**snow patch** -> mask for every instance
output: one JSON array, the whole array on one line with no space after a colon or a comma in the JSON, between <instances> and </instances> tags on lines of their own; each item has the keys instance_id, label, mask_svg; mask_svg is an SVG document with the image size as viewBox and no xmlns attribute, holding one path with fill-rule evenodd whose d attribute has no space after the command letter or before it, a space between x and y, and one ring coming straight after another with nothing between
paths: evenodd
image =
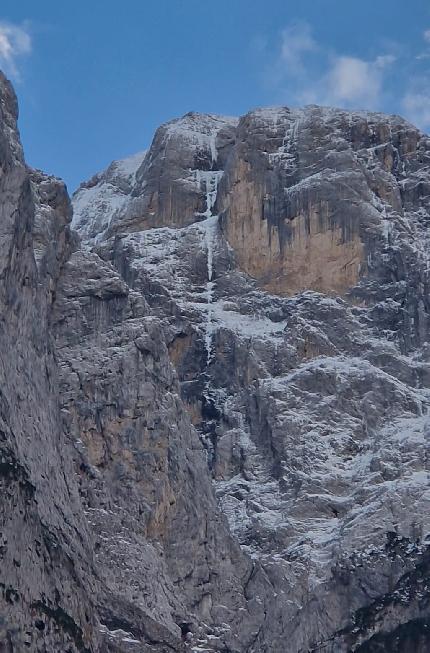
<instances>
[{"instance_id":1,"label":"snow patch","mask_svg":"<svg viewBox=\"0 0 430 653\"><path fill-rule=\"evenodd\" d=\"M114 162L103 172L95 176L93 185L89 184L81 186L74 194L72 200L73 212L72 227L79 232L84 242L91 243L96 243L102 240L107 230L115 219L123 212L130 199L130 195L136 182L136 174L144 160L147 152L139 152L133 156Z\"/></svg>"}]
</instances>

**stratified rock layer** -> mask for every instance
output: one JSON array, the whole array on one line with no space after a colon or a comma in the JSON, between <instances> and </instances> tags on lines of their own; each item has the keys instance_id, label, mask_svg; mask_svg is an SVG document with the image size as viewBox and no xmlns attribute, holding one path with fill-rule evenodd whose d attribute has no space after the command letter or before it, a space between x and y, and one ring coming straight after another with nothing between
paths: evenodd
<instances>
[{"instance_id":1,"label":"stratified rock layer","mask_svg":"<svg viewBox=\"0 0 430 653\"><path fill-rule=\"evenodd\" d=\"M118 653L179 651L238 653L425 651L429 649L429 394L428 301L429 139L400 118L311 107L293 111L286 108L258 110L238 119L192 113L159 128L149 151L113 164L75 192L73 222L83 243L69 230L70 208L61 182L25 168L16 128L16 102L9 84L1 77L0 91L0 299L2 303L0 478L4 490L0 550L2 561L1 643L4 651Z\"/></svg>"}]
</instances>

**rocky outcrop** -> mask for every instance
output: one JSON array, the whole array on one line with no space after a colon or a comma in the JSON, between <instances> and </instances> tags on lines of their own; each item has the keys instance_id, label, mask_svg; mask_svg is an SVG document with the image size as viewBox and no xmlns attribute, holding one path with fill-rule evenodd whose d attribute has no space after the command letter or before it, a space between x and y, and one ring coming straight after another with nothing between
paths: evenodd
<instances>
[{"instance_id":1,"label":"rocky outcrop","mask_svg":"<svg viewBox=\"0 0 430 653\"><path fill-rule=\"evenodd\" d=\"M62 183L25 167L16 129L16 104L10 85L1 78L0 148L2 352L1 475L5 498L2 504L2 643L5 651L171 652L278 653L427 650L429 643L428 558L429 554L428 425L429 390L428 299L429 139L399 117L314 108L256 110L238 120L192 113L159 128L149 151L116 163L81 186L74 196L73 224L82 240L69 229L70 205Z\"/></svg>"},{"instance_id":2,"label":"rocky outcrop","mask_svg":"<svg viewBox=\"0 0 430 653\"><path fill-rule=\"evenodd\" d=\"M178 381L169 359L162 321L152 315L143 296L128 287L115 270L95 254L76 251L65 267L56 302L55 325L63 413L68 433L76 447L75 461L85 511L94 530L96 559L104 587L101 603L101 619L107 630L107 637L122 637L111 633L118 621L125 622L121 629L154 646L146 650L182 650L180 624L187 624L194 629L200 624L197 619L220 624L237 622L236 610L244 604L242 580L251 574L252 566L229 535L227 525L216 505L202 446L179 397ZM226 596L230 598L228 604L222 605Z\"/></svg>"},{"instance_id":3,"label":"rocky outcrop","mask_svg":"<svg viewBox=\"0 0 430 653\"><path fill-rule=\"evenodd\" d=\"M182 227L194 222L196 213L206 211L206 194L216 192L211 186L210 173L217 158L224 159L232 141L237 119L190 113L180 120L175 120L160 127L155 134L153 145L147 153L142 153L121 161L113 162L109 168L82 185L74 195L75 211L74 227L88 240L107 238L117 231L118 221L120 230L130 232L164 226Z\"/></svg>"},{"instance_id":4,"label":"rocky outcrop","mask_svg":"<svg viewBox=\"0 0 430 653\"><path fill-rule=\"evenodd\" d=\"M237 131L237 144L228 162L221 186L221 207L225 212L225 228L227 239L235 251L238 265L269 291L290 295L303 290L311 290L342 296L368 274L368 258L374 254L375 240L384 228L380 213L403 215L401 182L419 157L426 149L417 131L397 117L387 117L375 114L353 114L317 107L310 107L304 110L270 109L255 111L241 119Z\"/></svg>"},{"instance_id":5,"label":"rocky outcrop","mask_svg":"<svg viewBox=\"0 0 430 653\"><path fill-rule=\"evenodd\" d=\"M1 314L0 341L0 481L1 491L0 514L0 588L1 648L4 652L58 650L79 652L96 650L98 635L92 597L95 584L89 534L83 515L72 468L70 451L63 433L58 391L58 378L54 355L50 321L57 282L71 249L71 235L68 225L71 215L70 204L63 183L38 173L31 173L24 165L16 124L17 114L16 100L10 84L0 75L0 292Z\"/></svg>"},{"instance_id":6,"label":"rocky outcrop","mask_svg":"<svg viewBox=\"0 0 430 653\"><path fill-rule=\"evenodd\" d=\"M141 152L127 159L113 162L107 170L95 175L87 182L83 183L75 197L75 203L74 228L78 230L84 241L91 241L103 239L105 233L115 221L116 216L125 208L131 200L132 194L136 180L136 175L145 160L146 152Z\"/></svg>"}]
</instances>

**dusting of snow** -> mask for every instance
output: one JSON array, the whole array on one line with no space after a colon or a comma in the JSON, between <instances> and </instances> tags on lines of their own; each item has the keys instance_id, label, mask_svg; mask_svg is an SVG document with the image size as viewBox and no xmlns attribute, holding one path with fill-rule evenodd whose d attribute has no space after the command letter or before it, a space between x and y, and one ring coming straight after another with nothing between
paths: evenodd
<instances>
[{"instance_id":1,"label":"dusting of snow","mask_svg":"<svg viewBox=\"0 0 430 653\"><path fill-rule=\"evenodd\" d=\"M191 147L207 152L211 157L212 165L216 162L217 158L216 141L217 136L220 130L229 126L236 126L238 122L237 118L233 117L208 114L202 114L191 112L180 118L168 122L164 126L168 139L179 137L182 142L189 143Z\"/></svg>"},{"instance_id":2,"label":"dusting of snow","mask_svg":"<svg viewBox=\"0 0 430 653\"><path fill-rule=\"evenodd\" d=\"M179 314L185 314L205 345L207 367L214 359L214 333L225 329L234 334L234 346L247 352L250 361L259 348L265 352L253 386L245 389L259 398L261 406L271 412L273 431L268 435L280 449L286 443L278 480L273 477L272 465L245 417L246 409L237 398L207 382L203 393L222 412L235 422L228 433L247 465L245 474L234 469L216 483L218 497L231 529L249 555L260 560L274 560L283 567L305 564L309 588L329 580L340 546L344 556L362 555L385 554L376 540L375 522L385 533L396 528L400 512L408 510L407 499L412 496L424 515L430 514L429 477L423 466L430 446L429 393L402 378L401 367L414 373L416 362L400 353L397 344L366 328L356 316L368 309L357 307L348 312L349 324L358 331L353 342L341 334L342 345L332 337L331 316L347 314L344 301L308 292L297 298L284 299L277 321L269 316L276 314L277 300L269 297L273 310L259 310L257 293L242 303L230 286L225 297L220 279L220 252L225 251L215 206L222 170L190 170L183 182L198 187L204 194L205 206L194 224L178 229L163 227L121 237L132 267L162 285ZM410 240L410 251L430 270L430 239L420 223L429 219L425 209L401 215L369 188L369 211L375 222L377 237L392 245L401 230ZM204 151L213 168L218 159L216 144L219 130L232 120L190 115L166 125L167 137L179 136L193 147ZM282 146L267 156L294 170L297 164L295 149L307 116L306 111L271 108L253 113L278 130L286 126ZM340 172L328 169L314 173L285 189L290 198L322 184L354 182L361 159L370 171L379 165L377 147L354 153L357 170ZM103 200L116 211L122 211L116 191L111 202L109 184L103 181L88 206ZM315 350L304 358L295 340L316 343ZM339 110L314 108L321 121L332 120ZM315 308L316 319L301 311L306 301ZM398 375L382 362L385 356L398 364ZM133 175L133 164L122 165L122 175ZM195 254L207 266L191 269ZM272 358L283 368L274 372L267 361ZM196 644L194 651L208 650L203 641ZM361 113L347 116L351 127ZM369 251L368 267L377 261ZM251 530L256 535L250 544L248 535ZM296 320L284 318L288 313L294 315ZM371 122L373 114L362 114ZM382 396L386 404L377 403Z\"/></svg>"},{"instance_id":3,"label":"dusting of snow","mask_svg":"<svg viewBox=\"0 0 430 653\"><path fill-rule=\"evenodd\" d=\"M94 181L80 187L74 194L72 200L73 212L72 227L79 232L84 242L91 244L102 241L111 223L120 215L130 200L130 196L136 182L136 174L143 162L147 152L143 151L122 160L115 161L103 172L94 177Z\"/></svg>"},{"instance_id":4,"label":"dusting of snow","mask_svg":"<svg viewBox=\"0 0 430 653\"><path fill-rule=\"evenodd\" d=\"M147 150L144 150L128 157L114 162L112 165L116 167L117 172L122 176L135 183L136 178L136 174L138 170L142 164L147 153Z\"/></svg>"},{"instance_id":5,"label":"dusting of snow","mask_svg":"<svg viewBox=\"0 0 430 653\"><path fill-rule=\"evenodd\" d=\"M213 312L212 308L215 285L213 278L214 249L218 227L219 216L213 214L213 210L216 203L218 187L219 182L223 174L223 171L201 171L197 170L196 176L199 183L203 182L205 186L206 208L202 215L207 218L198 225L203 232L207 255L207 281L206 286L207 314L205 336L205 344L207 355L207 364L210 364L212 357Z\"/></svg>"}]
</instances>

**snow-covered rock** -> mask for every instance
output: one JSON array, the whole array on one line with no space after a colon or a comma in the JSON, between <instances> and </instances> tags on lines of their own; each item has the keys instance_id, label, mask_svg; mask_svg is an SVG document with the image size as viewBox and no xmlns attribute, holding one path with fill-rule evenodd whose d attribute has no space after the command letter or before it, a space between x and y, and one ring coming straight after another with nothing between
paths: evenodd
<instances>
[{"instance_id":1,"label":"snow-covered rock","mask_svg":"<svg viewBox=\"0 0 430 653\"><path fill-rule=\"evenodd\" d=\"M82 184L73 195L74 213L72 224L73 228L78 230L84 240L90 242L101 240L104 234L126 206L136 185L136 175L145 158L146 152L142 152L122 160L112 162L106 171L95 175L90 181Z\"/></svg>"},{"instance_id":2,"label":"snow-covered rock","mask_svg":"<svg viewBox=\"0 0 430 653\"><path fill-rule=\"evenodd\" d=\"M238 121L190 114L159 129L146 158L133 196L112 227L98 240L96 252L114 265L134 291L141 294L163 323L171 359L180 378L182 399L203 442L221 508L244 555L253 561L254 571L247 583L245 616L254 604L266 615L258 627L252 644L244 646L247 618L221 636L238 650L269 651L293 651L350 651L379 640L388 652L395 637L405 637L406 624L420 624L426 613L414 597L394 610L396 588L423 563L430 535L426 424L429 403L428 302L429 139L399 117L350 112L314 106L299 110L276 108L255 110ZM378 629L373 620L384 621L390 612L389 625ZM425 638L418 625L417 646ZM198 644L212 650L210 638ZM363 621L364 610L373 617Z\"/></svg>"},{"instance_id":3,"label":"snow-covered rock","mask_svg":"<svg viewBox=\"0 0 430 653\"><path fill-rule=\"evenodd\" d=\"M148 152L112 164L75 192L73 222L82 242L70 230L71 207L61 182L25 168L16 125L16 103L10 85L0 76L0 300L2 304L0 426L1 529L0 642L8 651L94 653L215 651L227 653L370 652L424 653L430 648L429 489L429 291L430 139L400 118L317 107L257 109L238 119L191 113L160 127Z\"/></svg>"}]
</instances>

